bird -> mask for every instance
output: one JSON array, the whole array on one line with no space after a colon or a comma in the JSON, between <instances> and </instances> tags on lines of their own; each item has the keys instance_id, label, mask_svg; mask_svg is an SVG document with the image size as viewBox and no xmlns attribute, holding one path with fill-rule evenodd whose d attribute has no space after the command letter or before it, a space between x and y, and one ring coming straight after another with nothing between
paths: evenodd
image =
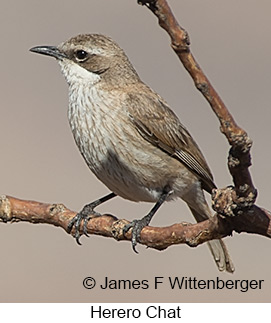
<instances>
[{"instance_id":1,"label":"bird","mask_svg":"<svg viewBox=\"0 0 271 323\"><path fill-rule=\"evenodd\" d=\"M212 217L212 213L205 199L204 191L210 193L216 188L211 171L202 153L193 138L174 112L163 98L142 81L123 49L110 37L100 34L80 34L62 43L58 46L36 46L30 49L31 52L50 56L56 59L67 83L69 95L68 118L75 142L87 165L100 181L106 185L111 193L84 206L70 222L68 228L68 233L74 228L76 241L80 244L80 227L83 223L83 233L87 235L86 226L90 218L101 215L94 209L99 205L117 196L136 202L149 202L155 204L148 214L140 219L135 219L124 227L123 231L124 235L131 229L131 238L133 250L137 252L136 246L140 239L140 233L143 228L148 225L156 212L166 201L171 201L181 198L188 206L198 223ZM207 242L219 270L230 272L234 272L234 266L224 242L220 239Z\"/></svg>"}]
</instances>

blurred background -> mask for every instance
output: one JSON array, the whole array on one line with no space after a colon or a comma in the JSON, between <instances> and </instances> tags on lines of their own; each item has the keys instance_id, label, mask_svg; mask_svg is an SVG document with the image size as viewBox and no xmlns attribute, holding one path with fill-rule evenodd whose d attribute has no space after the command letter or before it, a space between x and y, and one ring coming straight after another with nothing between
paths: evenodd
<instances>
[{"instance_id":1,"label":"blurred background","mask_svg":"<svg viewBox=\"0 0 271 323\"><path fill-rule=\"evenodd\" d=\"M142 79L165 98L189 130L201 148L214 175L217 186L221 188L232 183L227 168L228 143L219 130L218 121L169 46L169 37L157 24L157 20L148 9L138 5L136 0L77 0L49 0L45 1L25 0L21 1L2 1L0 17L1 57L0 61L1 103L1 124L0 128L1 148L0 168L1 172L0 193L22 198L51 203L64 203L67 207L78 211L86 204L108 193L107 188L94 177L87 167L75 145L67 120L68 93L66 84L55 60L30 53L29 48L38 45L56 45L65 40L80 33L101 33L111 36L126 52ZM0 223L1 266L0 285L0 302L265 302L270 301L271 279L270 240L257 235L237 234L225 239L236 267L234 275L219 273L206 245L192 249L184 245L174 246L162 252L138 246L139 255L133 252L130 244L96 236L81 239L83 246L78 246L73 238L62 230L49 225L22 223L8 224ZM253 141L251 173L259 194L257 204L270 210L270 120L271 82L270 1L236 0L193 0L170 0L170 5L181 25L189 32L193 53L237 121L249 134ZM153 288L132 290L103 290L97 287L92 290L85 290L82 283L86 276L93 276L98 284L102 284L106 276L113 279L147 280L151 283L155 276L172 277L178 276L195 277L199 279L247 279L264 280L263 289L245 292L230 290L172 290L165 283L157 291ZM117 198L99 207L98 211L110 213L129 220L142 217L153 205L145 203L134 203ZM163 205L150 224L156 226L163 226L183 221L195 221L185 204L181 200Z\"/></svg>"}]
</instances>

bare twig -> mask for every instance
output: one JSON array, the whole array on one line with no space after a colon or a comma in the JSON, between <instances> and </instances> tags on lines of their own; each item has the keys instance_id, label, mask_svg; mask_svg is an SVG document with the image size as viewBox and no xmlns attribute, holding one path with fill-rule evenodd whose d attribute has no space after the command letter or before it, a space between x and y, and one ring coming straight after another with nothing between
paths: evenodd
<instances>
[{"instance_id":1,"label":"bare twig","mask_svg":"<svg viewBox=\"0 0 271 323\"><path fill-rule=\"evenodd\" d=\"M169 35L171 39L171 46L192 78L196 87L203 95L209 103L219 120L221 126L220 128L226 137L231 147L228 160L228 166L233 179L234 186L231 191L234 208L230 210L231 215L236 214L241 214L244 210L247 211L249 207L253 206L256 200L257 192L254 186L248 169L251 164L250 150L252 143L245 131L237 125L232 116L197 62L191 52L190 47L190 42L188 34L178 23L173 14L166 0L138 0L138 3L145 5L155 14L158 19L159 24ZM221 207L217 207L216 211L225 215L229 215ZM217 199L213 206L219 206L219 201ZM228 189L226 189L228 194Z\"/></svg>"}]
</instances>

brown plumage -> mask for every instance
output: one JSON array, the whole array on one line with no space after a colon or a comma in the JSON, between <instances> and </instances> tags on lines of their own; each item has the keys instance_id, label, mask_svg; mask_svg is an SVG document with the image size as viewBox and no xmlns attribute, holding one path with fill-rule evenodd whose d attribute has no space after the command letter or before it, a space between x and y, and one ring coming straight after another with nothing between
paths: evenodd
<instances>
[{"instance_id":1,"label":"brown plumage","mask_svg":"<svg viewBox=\"0 0 271 323\"><path fill-rule=\"evenodd\" d=\"M82 220L86 224L89 218L89 214L99 215L93 208L117 195L133 201L143 201L156 203L151 211L140 220L135 220L125 227L125 232L132 228L132 242L134 250L142 228L150 223L151 219L160 206L166 201L178 198L182 198L190 208L197 221L202 221L212 216L203 193L203 189L210 193L215 186L211 172L199 148L189 133L163 99L140 80L138 75L122 49L110 38L102 35L93 34L76 36L56 47L46 46L34 47L31 51L55 57L58 61L69 86L69 102L68 117L77 146L92 172L113 192L108 195L96 201L85 206L70 223L70 231L75 225L76 233L76 238L79 243L79 228ZM234 268L224 243L220 240L215 240L208 243L219 270L233 272Z\"/></svg>"}]
</instances>

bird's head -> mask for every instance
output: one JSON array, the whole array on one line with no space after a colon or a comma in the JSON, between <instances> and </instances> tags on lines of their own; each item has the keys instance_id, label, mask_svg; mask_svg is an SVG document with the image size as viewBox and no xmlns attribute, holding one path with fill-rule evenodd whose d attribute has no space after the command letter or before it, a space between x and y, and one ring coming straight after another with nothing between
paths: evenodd
<instances>
[{"instance_id":1,"label":"bird's head","mask_svg":"<svg viewBox=\"0 0 271 323\"><path fill-rule=\"evenodd\" d=\"M125 82L138 81L138 76L137 74L123 50L110 38L106 36L98 34L88 34L84 35L79 35L70 39L56 47L54 46L37 46L30 49L31 52L47 55L57 59L61 67L61 69L68 83L73 84L78 82L82 83L94 84L102 80L109 82L120 83Z\"/></svg>"}]
</instances>

